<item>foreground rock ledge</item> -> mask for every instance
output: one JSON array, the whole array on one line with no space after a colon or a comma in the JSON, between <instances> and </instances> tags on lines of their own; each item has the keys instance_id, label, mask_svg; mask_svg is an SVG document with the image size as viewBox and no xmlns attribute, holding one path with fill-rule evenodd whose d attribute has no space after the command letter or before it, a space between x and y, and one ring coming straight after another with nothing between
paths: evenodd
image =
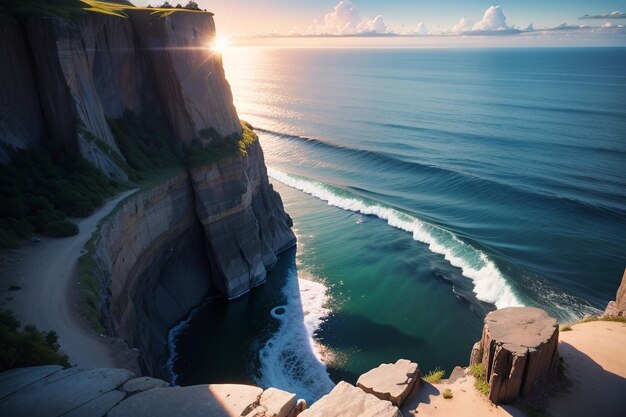
<instances>
[{"instance_id":1,"label":"foreground rock ledge","mask_svg":"<svg viewBox=\"0 0 626 417\"><path fill-rule=\"evenodd\" d=\"M357 382L357 386L367 393L371 393L381 400L386 400L391 402L396 406L400 407L405 401L411 393L419 389L420 374L419 369L417 364L405 359L400 359L394 364L383 364L375 368L360 376Z\"/></svg>"},{"instance_id":2,"label":"foreground rock ledge","mask_svg":"<svg viewBox=\"0 0 626 417\"><path fill-rule=\"evenodd\" d=\"M388 401L381 400L373 395L366 393L360 389L353 386L346 382L342 381L329 393L316 402L308 409L299 414L299 417L328 417L332 416L351 417L402 417L400 410Z\"/></svg>"},{"instance_id":3,"label":"foreground rock ledge","mask_svg":"<svg viewBox=\"0 0 626 417\"><path fill-rule=\"evenodd\" d=\"M558 322L541 309L530 307L509 307L489 313L485 319L481 341L475 343L470 360L470 365L480 363L484 365L490 388L489 398L493 403L500 404L512 402L519 397L529 397L535 393L537 389L548 381L555 371L558 358Z\"/></svg>"}]
</instances>

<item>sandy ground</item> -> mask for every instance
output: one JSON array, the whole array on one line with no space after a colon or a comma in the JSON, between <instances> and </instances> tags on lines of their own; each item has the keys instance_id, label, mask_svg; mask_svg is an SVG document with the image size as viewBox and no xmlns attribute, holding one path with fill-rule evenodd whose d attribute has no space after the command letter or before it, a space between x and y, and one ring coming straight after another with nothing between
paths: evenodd
<instances>
[{"instance_id":1,"label":"sandy ground","mask_svg":"<svg viewBox=\"0 0 626 417\"><path fill-rule=\"evenodd\" d=\"M101 219L111 212L119 202L138 190L130 190L109 201L90 217L76 221L81 231L78 235L67 238L43 238L41 243L28 245L2 255L3 264L0 268L0 293L4 306L13 311L22 324L34 324L41 330L58 332L61 348L69 357L71 363L84 367L113 367L120 363L113 354L114 349L110 340L96 334L85 327L72 300L71 292L76 264L84 245L88 241ZM8 288L13 285L20 286L20 290L9 292Z\"/></svg>"},{"instance_id":2,"label":"sandy ground","mask_svg":"<svg viewBox=\"0 0 626 417\"><path fill-rule=\"evenodd\" d=\"M452 383L431 384L423 381L417 396L409 399L402 409L403 417L460 417L464 416L471 417L480 417L484 416L491 417L511 416L520 417L525 416L522 412L510 406L500 407L493 404L483 395L474 388L475 379L471 376L467 376ZM454 398L444 399L442 394L445 389L451 389Z\"/></svg>"},{"instance_id":3,"label":"sandy ground","mask_svg":"<svg viewBox=\"0 0 626 417\"><path fill-rule=\"evenodd\" d=\"M572 325L572 331L560 332L559 354L564 358L566 382L565 389L556 394L548 394L549 398L545 415L555 417L573 417L584 416L621 417L626 415L626 324L613 322L598 321ZM450 384L444 383L434 385L424 382L417 396L409 399L402 410L404 417L433 417L516 416L526 416L522 411L512 406L499 407L494 405L474 388L474 378L469 375ZM442 393L447 387L453 391L453 399L444 399Z\"/></svg>"},{"instance_id":4,"label":"sandy ground","mask_svg":"<svg viewBox=\"0 0 626 417\"><path fill-rule=\"evenodd\" d=\"M572 325L572 331L561 332L559 351L564 360L565 366L565 375L571 383L566 393L554 397L549 401L548 410L555 417L565 416L569 417L586 416L619 417L626 415L626 324L614 322L597 321Z\"/></svg>"}]
</instances>

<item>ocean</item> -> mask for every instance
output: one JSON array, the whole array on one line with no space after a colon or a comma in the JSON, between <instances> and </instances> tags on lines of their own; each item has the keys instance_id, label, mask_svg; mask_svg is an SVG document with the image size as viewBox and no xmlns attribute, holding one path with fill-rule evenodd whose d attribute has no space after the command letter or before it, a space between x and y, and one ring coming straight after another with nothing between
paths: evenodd
<instances>
[{"instance_id":1,"label":"ocean","mask_svg":"<svg viewBox=\"0 0 626 417\"><path fill-rule=\"evenodd\" d=\"M542 307L563 323L600 312L615 294L626 263L626 48L444 49L286 48L234 47L223 58L239 115L257 128L273 184L281 194L298 238L298 248L283 255L266 285L230 304L216 299L197 310L172 334L172 369L180 385L213 382L248 382L287 389L312 402L342 379L354 383L360 374L382 363L404 358L418 362L422 371L467 364L472 344L479 339L485 314L496 308L523 305Z\"/></svg>"}]
</instances>

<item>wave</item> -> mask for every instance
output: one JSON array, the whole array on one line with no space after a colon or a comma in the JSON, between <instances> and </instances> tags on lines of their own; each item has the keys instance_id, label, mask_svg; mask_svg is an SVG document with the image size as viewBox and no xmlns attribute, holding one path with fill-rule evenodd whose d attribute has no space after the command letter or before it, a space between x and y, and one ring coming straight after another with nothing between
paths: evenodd
<instances>
[{"instance_id":1,"label":"wave","mask_svg":"<svg viewBox=\"0 0 626 417\"><path fill-rule=\"evenodd\" d=\"M322 360L322 349L314 340L314 334L331 311L325 307L328 299L326 287L321 283L297 278L294 265L290 272L283 290L287 303L272 309L271 315L280 322L279 329L265 344L259 351L259 368L253 376L257 384L263 387L274 387L295 393L310 404L331 391L334 385Z\"/></svg>"},{"instance_id":2,"label":"wave","mask_svg":"<svg viewBox=\"0 0 626 417\"><path fill-rule=\"evenodd\" d=\"M501 272L492 260L484 253L461 240L451 232L393 208L386 206L381 203L365 199L341 189L326 184L290 174L268 167L268 176L286 185L304 192L324 201L333 206L367 215L372 215L386 221L391 226L412 233L414 240L427 244L429 249L433 252L442 255L452 265L461 269L464 276L472 280L477 299L494 305L498 308L523 305Z\"/></svg>"},{"instance_id":3,"label":"wave","mask_svg":"<svg viewBox=\"0 0 626 417\"><path fill-rule=\"evenodd\" d=\"M614 202L625 201L611 193L595 193L607 202L589 201L588 197L582 196L577 197L560 195L537 188L524 187L502 182L472 174L442 167L406 160L401 157L385 152L362 149L333 144L318 139L295 135L282 133L255 127L256 131L270 135L280 139L305 143L316 148L328 149L350 155L352 161L359 162L362 158L369 168L376 168L382 171L401 171L401 175L412 173L423 175L439 187L444 187L452 193L468 193L474 196L481 195L483 199L490 198L496 199L507 195L507 200L528 201L532 204L544 205L557 203L573 210L578 210L586 215L608 217L623 216L626 211L622 205L617 206ZM541 180L550 189L559 188L569 192L579 192L585 190L580 187L545 178Z\"/></svg>"}]
</instances>

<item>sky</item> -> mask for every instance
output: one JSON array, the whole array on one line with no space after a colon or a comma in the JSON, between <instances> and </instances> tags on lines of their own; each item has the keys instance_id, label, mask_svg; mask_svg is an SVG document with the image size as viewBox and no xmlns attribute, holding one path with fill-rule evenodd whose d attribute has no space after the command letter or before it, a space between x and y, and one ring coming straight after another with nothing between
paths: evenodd
<instances>
[{"instance_id":1,"label":"sky","mask_svg":"<svg viewBox=\"0 0 626 417\"><path fill-rule=\"evenodd\" d=\"M563 24L577 26L626 25L626 18L613 19L609 18L582 20L578 18L584 15L603 15L616 11L626 12L626 0L500 0L496 2L477 0L274 0L196 0L201 8L215 13L218 31L224 36L264 34L332 34L337 35L391 32L398 34L419 34L426 35L459 34L478 30L503 31L528 28L532 22L532 29L553 28ZM136 5L157 4L163 0L134 0ZM173 5L179 0L169 0ZM179 1L184 4L186 0Z\"/></svg>"}]
</instances>

